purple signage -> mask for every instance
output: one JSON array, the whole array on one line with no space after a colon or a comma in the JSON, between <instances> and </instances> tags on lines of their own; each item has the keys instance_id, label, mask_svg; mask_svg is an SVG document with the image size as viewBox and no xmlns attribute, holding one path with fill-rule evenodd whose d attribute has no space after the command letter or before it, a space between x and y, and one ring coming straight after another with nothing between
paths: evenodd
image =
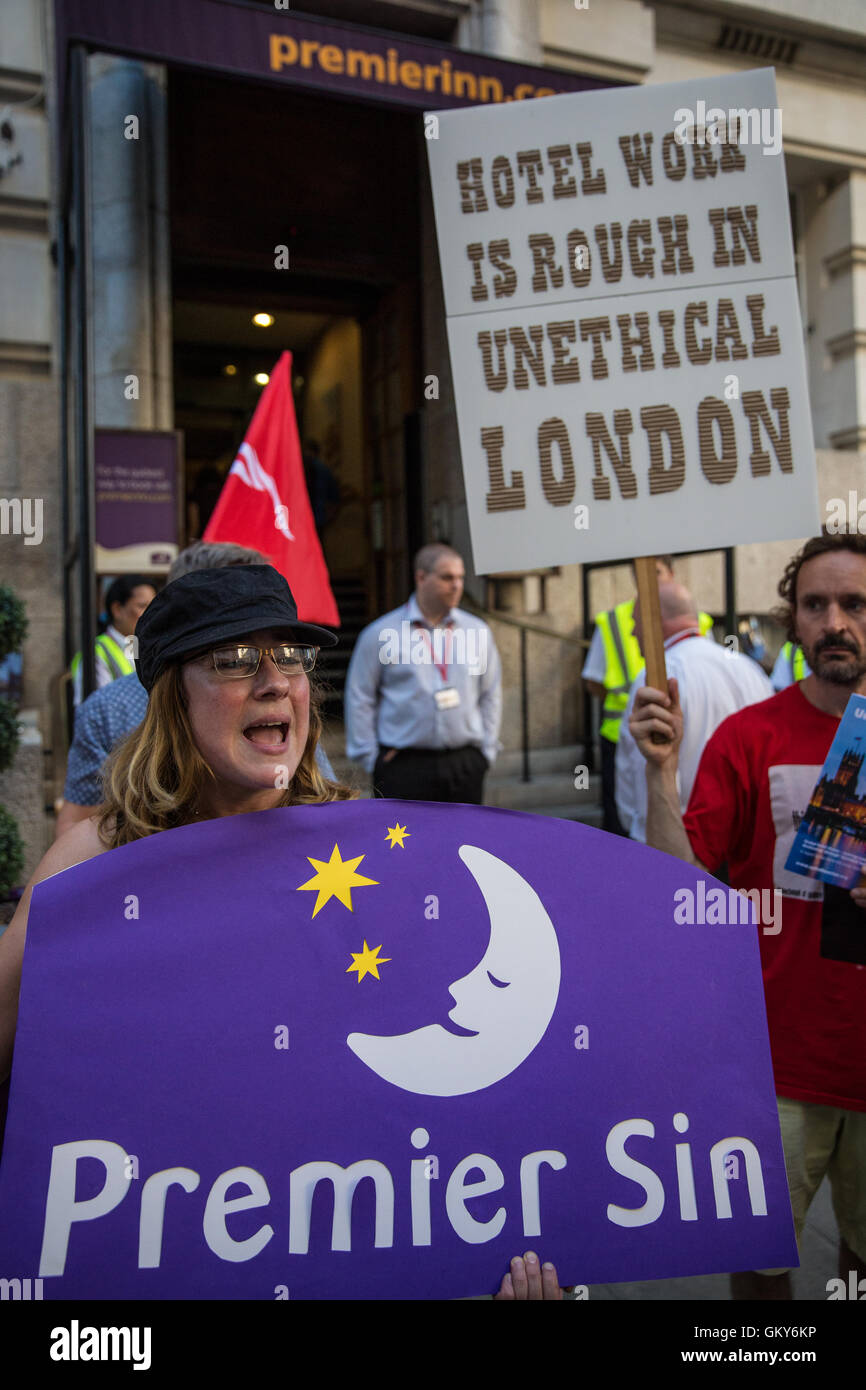
<instances>
[{"instance_id":1,"label":"purple signage","mask_svg":"<svg viewBox=\"0 0 866 1390\"><path fill-rule=\"evenodd\" d=\"M525 99L610 86L610 82L550 68L523 65L401 35L298 17L281 8L270 10L218 0L150 0L145 4L118 6L114 0L54 0L59 51L77 39L99 50L122 52L165 62L221 70L428 110Z\"/></svg>"},{"instance_id":2,"label":"purple signage","mask_svg":"<svg viewBox=\"0 0 866 1390\"><path fill-rule=\"evenodd\" d=\"M495 1291L512 1255L531 1248L556 1264L562 1283L588 1284L798 1264L772 1082L756 929L752 926L683 926L675 921L676 896L701 876L675 859L579 825L510 812L406 802L364 801L242 815L156 835L48 879L33 892L0 1192L0 1274L44 1279L44 1298L227 1299L450 1298Z\"/></svg>"},{"instance_id":3,"label":"purple signage","mask_svg":"<svg viewBox=\"0 0 866 1390\"><path fill-rule=\"evenodd\" d=\"M177 553L179 533L179 441L176 432L108 430L96 430L94 443L96 567L100 572L166 568Z\"/></svg>"}]
</instances>

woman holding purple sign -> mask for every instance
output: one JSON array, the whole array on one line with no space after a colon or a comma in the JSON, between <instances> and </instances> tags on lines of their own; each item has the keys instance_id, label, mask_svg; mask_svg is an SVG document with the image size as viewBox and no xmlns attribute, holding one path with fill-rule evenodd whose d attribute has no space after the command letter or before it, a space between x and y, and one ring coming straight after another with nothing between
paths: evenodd
<instances>
[{"instance_id":1,"label":"woman holding purple sign","mask_svg":"<svg viewBox=\"0 0 866 1390\"><path fill-rule=\"evenodd\" d=\"M27 917L33 884L109 850L159 832L204 820L295 805L325 803L354 797L352 789L324 778L314 758L322 727L315 692L309 680L320 647L338 641L330 631L301 621L287 581L269 565L252 565L238 568L193 571L167 585L139 619L137 671L150 699L143 723L113 752L105 771L105 802L95 815L77 824L58 839L41 861L5 934L0 939L0 1078L10 1074ZM497 1297L506 1301L562 1298L554 1267L529 1254L514 1260Z\"/></svg>"}]
</instances>

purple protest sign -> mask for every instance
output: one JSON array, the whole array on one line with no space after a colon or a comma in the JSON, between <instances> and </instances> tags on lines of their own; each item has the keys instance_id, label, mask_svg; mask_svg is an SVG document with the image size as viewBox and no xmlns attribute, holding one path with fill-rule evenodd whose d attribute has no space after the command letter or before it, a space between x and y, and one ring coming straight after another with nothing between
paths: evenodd
<instances>
[{"instance_id":1,"label":"purple protest sign","mask_svg":"<svg viewBox=\"0 0 866 1390\"><path fill-rule=\"evenodd\" d=\"M95 562L100 572L130 572L167 569L178 550L181 482L180 435L175 431L111 430L102 429L95 432L94 447L95 490Z\"/></svg>"},{"instance_id":2,"label":"purple protest sign","mask_svg":"<svg viewBox=\"0 0 866 1390\"><path fill-rule=\"evenodd\" d=\"M0 1272L7 1277L43 1277L45 1298L227 1299L456 1297L494 1291L512 1255L531 1247L555 1263L562 1282L593 1283L797 1264L774 1096L755 927L677 925L674 897L701 877L692 868L647 848L571 823L509 812L405 802L363 801L243 815L155 835L46 880L33 893L0 1193Z\"/></svg>"}]
</instances>

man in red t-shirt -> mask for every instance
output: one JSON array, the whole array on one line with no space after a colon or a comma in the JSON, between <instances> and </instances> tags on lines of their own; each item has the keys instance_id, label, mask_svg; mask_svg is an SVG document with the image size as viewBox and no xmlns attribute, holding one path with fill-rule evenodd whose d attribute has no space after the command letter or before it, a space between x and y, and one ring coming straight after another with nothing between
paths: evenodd
<instances>
[{"instance_id":1,"label":"man in red t-shirt","mask_svg":"<svg viewBox=\"0 0 866 1390\"><path fill-rule=\"evenodd\" d=\"M731 715L719 726L704 750L685 817L680 813L675 774L683 725L676 680L669 680L667 695L646 686L637 694L629 727L647 762L647 843L714 874L725 866L732 887L761 890L760 941L768 1023L787 1172L798 1239L811 1201L824 1176L829 1176L840 1234L840 1273L847 1289L849 1271L866 1278L866 965L856 963L862 952L829 948L827 929L850 917L853 937L866 936L866 874L850 895L784 869L787 855L851 693L866 694L866 536L824 535L808 542L788 565L778 590L786 605L789 640L801 643L812 674L775 696ZM731 1275L733 1298L791 1298L789 1271L762 1271Z\"/></svg>"}]
</instances>

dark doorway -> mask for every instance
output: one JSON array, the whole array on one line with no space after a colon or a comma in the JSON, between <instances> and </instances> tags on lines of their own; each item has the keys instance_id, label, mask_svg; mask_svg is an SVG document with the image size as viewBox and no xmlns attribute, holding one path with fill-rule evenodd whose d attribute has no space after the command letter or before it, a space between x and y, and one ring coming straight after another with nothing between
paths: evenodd
<instances>
[{"instance_id":1,"label":"dark doorway","mask_svg":"<svg viewBox=\"0 0 866 1390\"><path fill-rule=\"evenodd\" d=\"M402 599L409 570L409 549L420 529L420 487L405 487L413 434L405 423L421 403L419 276L419 127L415 113L187 72L172 72L170 80L170 179L174 320L175 424L186 433L188 538L201 533L259 396L256 377L268 372L286 347L293 353L293 386L301 438L312 438L341 487L340 511L322 536L329 570L359 622ZM260 329L252 321L255 313L267 313L274 322ZM280 247L287 248L288 268L275 268Z\"/></svg>"}]
</instances>

